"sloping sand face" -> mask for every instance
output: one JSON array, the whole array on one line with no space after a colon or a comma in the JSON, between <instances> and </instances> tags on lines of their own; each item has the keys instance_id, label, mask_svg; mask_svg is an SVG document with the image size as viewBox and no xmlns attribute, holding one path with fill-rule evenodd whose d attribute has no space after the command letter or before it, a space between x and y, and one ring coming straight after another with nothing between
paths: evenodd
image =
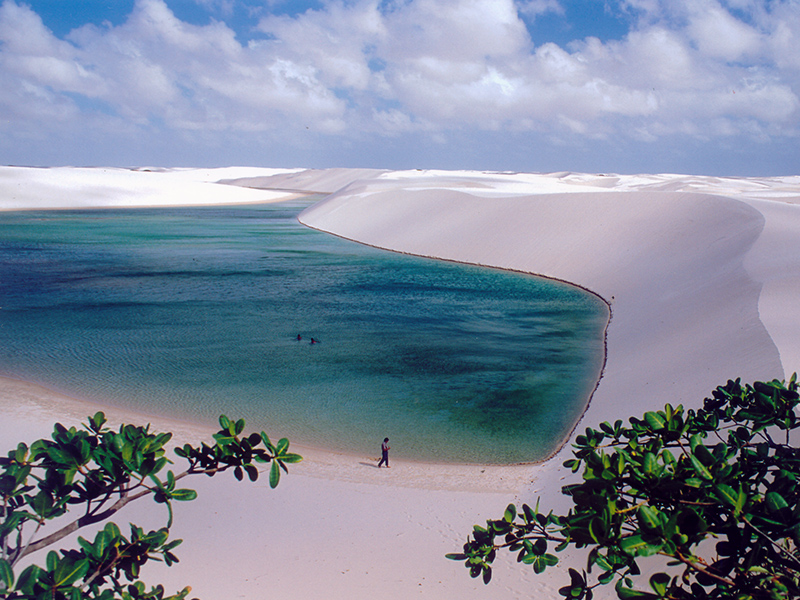
<instances>
[{"instance_id":1,"label":"sloping sand face","mask_svg":"<svg viewBox=\"0 0 800 600\"><path fill-rule=\"evenodd\" d=\"M579 428L660 408L667 402L697 407L715 386L735 376L748 381L791 375L800 360L800 178L719 178L672 175L594 175L574 173L535 174L414 171L407 172L267 170L187 170L153 173L84 169L0 169L0 209L12 209L194 204L257 201L290 197L294 191L342 189L300 216L306 225L365 243L407 253L531 272L576 284L602 297L610 306L605 370ZM146 579L177 589L189 583L200 598L421 598L509 599L557 596L568 566L586 567L577 557L562 557L561 569L539 576L503 557L490 587L469 578L461 565L444 559L444 553L457 550L474 523L499 516L508 502L542 502L542 507L565 508L559 488L571 477L560 465L569 455L569 444L543 465L493 468L392 463L392 469L375 469L376 456L358 458L300 448L308 459L295 467L276 490L217 478L198 482L199 500L176 508L175 536L184 539L178 567L148 571ZM96 409L28 384L0 380L4 419L0 421L0 439L6 447L45 433L54 419L70 423ZM166 516L142 504L123 517L151 527L162 526ZM153 421L158 429L177 430L182 440L209 433L183 424ZM147 416L113 413L114 420L142 421ZM612 590L602 590L595 597L616 597ZM238 187L219 185L222 180L235 180Z\"/></svg>"}]
</instances>

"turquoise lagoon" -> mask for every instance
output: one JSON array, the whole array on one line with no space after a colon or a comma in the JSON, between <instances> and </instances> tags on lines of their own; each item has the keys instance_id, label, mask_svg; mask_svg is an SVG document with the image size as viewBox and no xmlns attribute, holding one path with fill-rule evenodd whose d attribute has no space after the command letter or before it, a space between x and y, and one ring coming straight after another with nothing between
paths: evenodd
<instances>
[{"instance_id":1,"label":"turquoise lagoon","mask_svg":"<svg viewBox=\"0 0 800 600\"><path fill-rule=\"evenodd\" d=\"M556 449L584 410L602 366L607 308L597 297L575 287L527 275L402 255L378 250L303 227L296 218L308 201L254 206L0 213L0 375L37 382L70 395L141 411L213 424L221 413L247 419L249 427L313 446L365 456L376 456L381 439L391 437L394 456L436 462L503 464L541 460Z\"/></svg>"}]
</instances>

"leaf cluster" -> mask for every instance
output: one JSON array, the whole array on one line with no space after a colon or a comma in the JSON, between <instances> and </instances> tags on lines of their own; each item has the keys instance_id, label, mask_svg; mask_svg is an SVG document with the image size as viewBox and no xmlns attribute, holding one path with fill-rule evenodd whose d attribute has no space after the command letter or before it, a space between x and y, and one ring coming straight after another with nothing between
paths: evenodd
<instances>
[{"instance_id":1,"label":"leaf cluster","mask_svg":"<svg viewBox=\"0 0 800 600\"><path fill-rule=\"evenodd\" d=\"M576 473L582 471L582 481L562 488L573 504L567 515L544 514L524 504L520 513L510 504L502 519L488 521L486 527L475 527L462 552L448 555L451 559L464 561L472 576L490 580L492 564L498 550L507 549L539 573L556 564L559 558L547 551L552 547L556 553L570 546L589 549L586 571L569 570L570 583L559 591L566 598L591 599L596 586L614 583L618 598L647 600L770 599L800 598L800 485L800 451L790 445L789 433L798 428L798 393L795 375L789 382L774 381L742 385L738 379L717 388L698 410L670 406L624 421L606 422L575 437L574 457L563 464ZM641 590L640 560L659 555L664 571L653 574Z\"/></svg>"},{"instance_id":2,"label":"leaf cluster","mask_svg":"<svg viewBox=\"0 0 800 600\"><path fill-rule=\"evenodd\" d=\"M256 481L260 475L255 463L271 463L269 481L271 487L275 488L279 483L281 471L288 472L287 464L295 463L302 460L301 455L289 453L289 440L283 437L274 445L265 432L255 433L242 437L245 425L244 418L233 422L223 415L219 419L221 430L213 435L216 444L209 446L203 442L198 448L187 444L175 450L177 455L189 461L189 473L204 473L211 476L220 471L232 468L236 479L241 481L246 473L250 481Z\"/></svg>"},{"instance_id":3,"label":"leaf cluster","mask_svg":"<svg viewBox=\"0 0 800 600\"><path fill-rule=\"evenodd\" d=\"M210 476L231 469L240 481L246 471L251 482L257 480L259 472L254 463L271 463L270 486L275 487L286 464L300 462L301 456L288 452L289 441L283 439L274 446L264 432L243 436L245 420L232 421L223 415L219 419L221 430L214 435L215 444L185 445L174 451L187 465L178 473L166 467L175 463L167 457L166 446L173 434L151 432L148 426L121 425L116 431L109 428L104 414L99 411L84 424L82 429L55 424L51 439L39 439L29 447L22 443L0 460L0 599L70 599L87 598L100 600L183 599L191 592L189 587L174 595L166 595L162 586L147 588L139 579L141 567L150 560L164 561L168 567L179 560L173 551L182 541L169 539L173 502L195 500L196 491L178 486L180 480L190 475L204 474ZM131 523L129 535L124 535L116 524L108 521L92 540L78 537L78 548L48 552L44 566L32 564L17 574L16 568L23 557L50 546L82 528L108 520L131 501L148 496L167 507L167 526L148 532Z\"/></svg>"}]
</instances>

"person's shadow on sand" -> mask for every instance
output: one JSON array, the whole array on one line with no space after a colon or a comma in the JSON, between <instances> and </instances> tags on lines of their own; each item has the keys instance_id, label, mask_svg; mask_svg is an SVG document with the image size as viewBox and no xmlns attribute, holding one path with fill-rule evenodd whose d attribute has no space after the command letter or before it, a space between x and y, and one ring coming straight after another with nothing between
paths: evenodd
<instances>
[{"instance_id":1,"label":"person's shadow on sand","mask_svg":"<svg viewBox=\"0 0 800 600\"><path fill-rule=\"evenodd\" d=\"M376 461L374 463L370 462L360 462L359 464L366 466L368 466L374 468L378 468L377 464L378 460L377 458Z\"/></svg>"}]
</instances>

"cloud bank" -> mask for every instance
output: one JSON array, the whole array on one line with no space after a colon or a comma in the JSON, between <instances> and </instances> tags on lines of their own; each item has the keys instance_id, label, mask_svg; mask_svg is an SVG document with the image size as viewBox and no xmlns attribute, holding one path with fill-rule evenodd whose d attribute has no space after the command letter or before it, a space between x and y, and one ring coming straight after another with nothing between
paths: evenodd
<instances>
[{"instance_id":1,"label":"cloud bank","mask_svg":"<svg viewBox=\"0 0 800 600\"><path fill-rule=\"evenodd\" d=\"M589 155L603 150L680 154L680 147L713 150L753 145L764 157L796 147L800 118L800 3L796 0L623 0L606 7L628 25L625 36L585 35L560 44L536 36L536 20L565 14L566 3L555 0L388 0L329 1L298 14L273 14L264 5L245 33L225 21L233 2L221 3L201 25L179 19L164 0L138 0L120 24L85 24L59 39L32 8L16 0L4 0L0 14L0 159L60 162L109 159L137 164L137 157L228 163L245 151L253 164L285 157L333 162L337 156L364 166L402 167L411 160L453 152L453 160L475 169L483 144L488 167L495 168L517 155L500 140L523 147L551 148L558 156ZM322 144L338 146L340 153L319 150Z\"/></svg>"}]
</instances>

